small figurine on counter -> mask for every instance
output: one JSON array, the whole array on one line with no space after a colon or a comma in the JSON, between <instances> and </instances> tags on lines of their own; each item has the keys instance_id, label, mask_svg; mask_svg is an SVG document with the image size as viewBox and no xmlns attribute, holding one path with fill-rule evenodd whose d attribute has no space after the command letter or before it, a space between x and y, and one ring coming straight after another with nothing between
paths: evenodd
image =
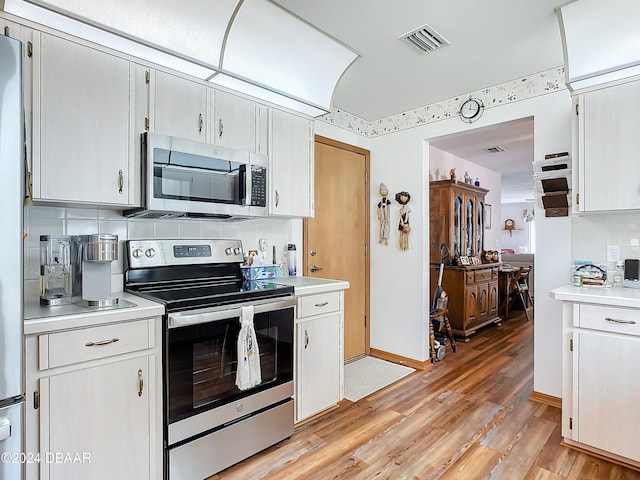
<instances>
[{"instance_id":1,"label":"small figurine on counter","mask_svg":"<svg viewBox=\"0 0 640 480\"><path fill-rule=\"evenodd\" d=\"M472 179L470 175L469 175L467 171L465 171L464 178L465 183L468 184L472 184Z\"/></svg>"},{"instance_id":2,"label":"small figurine on counter","mask_svg":"<svg viewBox=\"0 0 640 480\"><path fill-rule=\"evenodd\" d=\"M379 192L382 198L377 205L377 215L379 222L379 243L383 243L384 245L388 245L388 241L390 230L390 223L389 206L391 203L387 197L389 192L388 189L384 183L380 183Z\"/></svg>"},{"instance_id":3,"label":"small figurine on counter","mask_svg":"<svg viewBox=\"0 0 640 480\"><path fill-rule=\"evenodd\" d=\"M474 184L476 186L480 186L480 182L478 177L476 177Z\"/></svg>"},{"instance_id":4,"label":"small figurine on counter","mask_svg":"<svg viewBox=\"0 0 640 480\"><path fill-rule=\"evenodd\" d=\"M400 214L398 229L400 233L399 245L401 250L409 250L409 234L410 230L409 219L409 214L411 211L407 204L410 200L410 193L403 191L396 194L395 197L396 201L401 204L399 212Z\"/></svg>"}]
</instances>

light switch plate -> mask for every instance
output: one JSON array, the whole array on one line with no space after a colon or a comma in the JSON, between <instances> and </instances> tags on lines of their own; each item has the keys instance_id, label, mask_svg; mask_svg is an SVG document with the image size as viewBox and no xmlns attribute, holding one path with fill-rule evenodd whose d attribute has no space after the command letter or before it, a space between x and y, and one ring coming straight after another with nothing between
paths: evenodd
<instances>
[{"instance_id":1,"label":"light switch plate","mask_svg":"<svg viewBox=\"0 0 640 480\"><path fill-rule=\"evenodd\" d=\"M616 262L620 260L620 246L618 245L607 245L607 262Z\"/></svg>"}]
</instances>

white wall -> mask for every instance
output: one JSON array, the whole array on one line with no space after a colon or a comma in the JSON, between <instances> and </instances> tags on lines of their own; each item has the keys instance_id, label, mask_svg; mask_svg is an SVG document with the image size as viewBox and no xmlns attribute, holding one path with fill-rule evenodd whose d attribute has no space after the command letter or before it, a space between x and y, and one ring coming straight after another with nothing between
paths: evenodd
<instances>
[{"instance_id":1,"label":"white wall","mask_svg":"<svg viewBox=\"0 0 640 480\"><path fill-rule=\"evenodd\" d=\"M489 190L485 198L485 203L491 205L492 213L492 217L491 228L485 228L485 233L484 246L485 250L499 250L500 246L500 239L501 227L498 221L501 217L501 173L486 168L462 158L436 148L431 145L429 147L429 171L430 181L449 179L450 177L449 173L452 167L456 169L456 175L459 180L463 181L464 173L468 172L472 179L479 179L481 187Z\"/></svg>"},{"instance_id":2,"label":"white wall","mask_svg":"<svg viewBox=\"0 0 640 480\"><path fill-rule=\"evenodd\" d=\"M531 223L523 221L523 210L530 210L535 208L534 202L525 202L521 203L511 203L502 205L502 216L495 219L500 233L500 249L513 249L515 253L531 253L530 237ZM509 218L514 220L515 224L515 229L511 231L504 230L504 221Z\"/></svg>"},{"instance_id":3,"label":"white wall","mask_svg":"<svg viewBox=\"0 0 640 480\"><path fill-rule=\"evenodd\" d=\"M480 121L471 125L465 124L455 117L372 139L371 185L384 181L393 193L407 189L412 195L411 210L412 248L405 253L396 247L397 234L393 236L391 244L387 248L371 242L371 347L423 361L428 357L426 323L422 321L428 313L429 295L428 244L429 235L427 186L429 179L429 156L428 139L530 116L534 116L534 160L542 160L546 153L570 150L571 140L570 94L565 90L487 109ZM534 347L534 389L538 392L554 396L561 397L561 305L544 293L567 282L564 273L570 266L571 218L545 218L543 209L536 207L537 246L535 286L536 296ZM375 222L372 216L372 239L375 235ZM397 222L397 213L391 221Z\"/></svg>"}]
</instances>

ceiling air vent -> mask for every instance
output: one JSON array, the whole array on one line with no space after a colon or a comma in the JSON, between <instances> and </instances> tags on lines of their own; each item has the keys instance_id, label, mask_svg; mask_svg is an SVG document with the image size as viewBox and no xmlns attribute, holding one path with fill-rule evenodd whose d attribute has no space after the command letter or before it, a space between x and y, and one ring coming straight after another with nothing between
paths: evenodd
<instances>
[{"instance_id":1,"label":"ceiling air vent","mask_svg":"<svg viewBox=\"0 0 640 480\"><path fill-rule=\"evenodd\" d=\"M495 153L504 152L505 150L504 148L499 146L494 146L496 147L492 147L485 149L490 153Z\"/></svg>"},{"instance_id":2,"label":"ceiling air vent","mask_svg":"<svg viewBox=\"0 0 640 480\"><path fill-rule=\"evenodd\" d=\"M400 39L404 39L407 43L418 50L422 53L432 52L442 47L450 44L451 43L447 40L429 25L426 24L410 32L399 37Z\"/></svg>"}]
</instances>

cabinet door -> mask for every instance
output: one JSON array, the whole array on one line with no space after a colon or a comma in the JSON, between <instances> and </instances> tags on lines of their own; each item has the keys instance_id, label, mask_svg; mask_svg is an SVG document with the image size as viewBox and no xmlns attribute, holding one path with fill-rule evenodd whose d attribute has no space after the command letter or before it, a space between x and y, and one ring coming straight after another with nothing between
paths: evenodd
<instances>
[{"instance_id":1,"label":"cabinet door","mask_svg":"<svg viewBox=\"0 0 640 480\"><path fill-rule=\"evenodd\" d=\"M640 363L640 337L605 334L583 331L574 334L574 430L574 440L640 462L640 444L637 440L640 421L640 411L637 407L640 396L640 386L637 381L637 367Z\"/></svg>"},{"instance_id":2,"label":"cabinet door","mask_svg":"<svg viewBox=\"0 0 640 480\"><path fill-rule=\"evenodd\" d=\"M489 298L489 287L488 283L482 283L477 285L478 303L478 321L485 321L488 317L489 307L490 303Z\"/></svg>"},{"instance_id":3,"label":"cabinet door","mask_svg":"<svg viewBox=\"0 0 640 480\"><path fill-rule=\"evenodd\" d=\"M319 317L297 324L298 361L297 366L296 401L297 421L304 419L336 404L340 401L340 361L341 357L340 346L340 313Z\"/></svg>"},{"instance_id":4,"label":"cabinet door","mask_svg":"<svg viewBox=\"0 0 640 480\"><path fill-rule=\"evenodd\" d=\"M478 323L478 289L477 285L467 285L465 289L464 297L465 307L465 323L464 327L465 329Z\"/></svg>"},{"instance_id":5,"label":"cabinet door","mask_svg":"<svg viewBox=\"0 0 640 480\"><path fill-rule=\"evenodd\" d=\"M633 173L637 170L640 148L640 118L637 114L636 107L640 102L640 80L594 91L583 95L578 127L579 177L579 209L583 211L594 211L636 209L640 208L640 179Z\"/></svg>"},{"instance_id":6,"label":"cabinet door","mask_svg":"<svg viewBox=\"0 0 640 480\"><path fill-rule=\"evenodd\" d=\"M211 143L237 149L257 152L256 143L256 106L255 102L221 91L215 91L214 99L214 139Z\"/></svg>"},{"instance_id":7,"label":"cabinet door","mask_svg":"<svg viewBox=\"0 0 640 480\"><path fill-rule=\"evenodd\" d=\"M127 61L81 45L43 33L40 44L34 47L34 77L34 196L46 200L99 204L128 205L130 201L128 186L129 164L129 133L130 65Z\"/></svg>"},{"instance_id":8,"label":"cabinet door","mask_svg":"<svg viewBox=\"0 0 640 480\"><path fill-rule=\"evenodd\" d=\"M488 317L491 318L496 317L498 314L499 296L498 283L497 279L493 281L489 282L488 287L489 299L488 312Z\"/></svg>"},{"instance_id":9,"label":"cabinet door","mask_svg":"<svg viewBox=\"0 0 640 480\"><path fill-rule=\"evenodd\" d=\"M312 201L313 197L313 152L312 125L308 119L276 110L272 110L270 167L271 177L270 202L270 215L276 215L296 217L308 217L313 215Z\"/></svg>"},{"instance_id":10,"label":"cabinet door","mask_svg":"<svg viewBox=\"0 0 640 480\"><path fill-rule=\"evenodd\" d=\"M149 364L153 362L153 356L130 359L56 375L41 380L41 455L69 455L66 461L42 462L41 467L48 470L50 480L110 480L114 478L136 480L144 479L155 480L150 478L151 464L150 416L152 401L152 393L155 389L153 378L149 373Z\"/></svg>"},{"instance_id":11,"label":"cabinet door","mask_svg":"<svg viewBox=\"0 0 640 480\"><path fill-rule=\"evenodd\" d=\"M152 113L153 131L164 134L204 142L210 142L207 133L208 97L209 87L177 76L168 74L160 71L156 71L153 93L154 103L154 109Z\"/></svg>"},{"instance_id":12,"label":"cabinet door","mask_svg":"<svg viewBox=\"0 0 640 480\"><path fill-rule=\"evenodd\" d=\"M453 258L458 258L467 252L463 253L463 232L465 227L463 220L463 211L464 199L462 194L454 191L453 194L452 204L453 208L452 218L453 230L453 248L450 249Z\"/></svg>"},{"instance_id":13,"label":"cabinet door","mask_svg":"<svg viewBox=\"0 0 640 480\"><path fill-rule=\"evenodd\" d=\"M477 233L477 226L475 220L476 198L472 196L464 196L464 231L465 233L463 241L463 255L471 256L476 254L475 249L475 240Z\"/></svg>"}]
</instances>

